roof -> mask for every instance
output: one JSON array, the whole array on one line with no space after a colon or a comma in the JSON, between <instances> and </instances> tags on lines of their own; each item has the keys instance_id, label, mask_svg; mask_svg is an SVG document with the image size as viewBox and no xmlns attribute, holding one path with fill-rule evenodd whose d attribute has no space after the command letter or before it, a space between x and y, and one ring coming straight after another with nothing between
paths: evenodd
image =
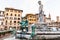
<instances>
[{"instance_id":1,"label":"roof","mask_svg":"<svg viewBox=\"0 0 60 40\"><path fill-rule=\"evenodd\" d=\"M26 17L22 17L22 19L26 19Z\"/></svg>"},{"instance_id":2,"label":"roof","mask_svg":"<svg viewBox=\"0 0 60 40\"><path fill-rule=\"evenodd\" d=\"M35 16L37 14L27 14L26 16L32 15Z\"/></svg>"},{"instance_id":3,"label":"roof","mask_svg":"<svg viewBox=\"0 0 60 40\"><path fill-rule=\"evenodd\" d=\"M5 12L1 10L0 10L0 12Z\"/></svg>"},{"instance_id":4,"label":"roof","mask_svg":"<svg viewBox=\"0 0 60 40\"><path fill-rule=\"evenodd\" d=\"M13 8L4 8L7 9L14 10L23 12L23 10L21 10Z\"/></svg>"}]
</instances>

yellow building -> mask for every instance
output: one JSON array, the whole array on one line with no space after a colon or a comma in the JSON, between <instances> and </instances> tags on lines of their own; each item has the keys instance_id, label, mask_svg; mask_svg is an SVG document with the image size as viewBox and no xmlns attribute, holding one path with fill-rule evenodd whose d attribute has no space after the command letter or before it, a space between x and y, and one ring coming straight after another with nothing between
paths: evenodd
<instances>
[{"instance_id":1,"label":"yellow building","mask_svg":"<svg viewBox=\"0 0 60 40\"><path fill-rule=\"evenodd\" d=\"M28 14L25 16L27 19L30 25L31 24L36 23L37 22L37 18L36 14L30 14L32 13Z\"/></svg>"},{"instance_id":2,"label":"yellow building","mask_svg":"<svg viewBox=\"0 0 60 40\"><path fill-rule=\"evenodd\" d=\"M7 30L11 28L19 29L20 25L20 24L17 23L21 22L22 14L23 10L16 9L12 8L5 8L5 14L4 12L5 17L4 21L5 25L5 30Z\"/></svg>"}]
</instances>

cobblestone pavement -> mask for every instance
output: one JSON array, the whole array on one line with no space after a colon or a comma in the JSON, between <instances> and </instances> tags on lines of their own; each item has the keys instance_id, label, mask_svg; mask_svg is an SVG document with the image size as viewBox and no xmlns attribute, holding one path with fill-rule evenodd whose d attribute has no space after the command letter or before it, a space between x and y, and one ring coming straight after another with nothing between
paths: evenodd
<instances>
[{"instance_id":1,"label":"cobblestone pavement","mask_svg":"<svg viewBox=\"0 0 60 40\"><path fill-rule=\"evenodd\" d=\"M2 38L0 38L0 40L4 40L6 38L12 37L12 35L7 35L9 36L5 36Z\"/></svg>"},{"instance_id":2,"label":"cobblestone pavement","mask_svg":"<svg viewBox=\"0 0 60 40\"><path fill-rule=\"evenodd\" d=\"M15 36L10 36L10 37L3 39L6 40L22 40L20 39L16 39ZM25 36L28 37L28 36L29 35Z\"/></svg>"},{"instance_id":3,"label":"cobblestone pavement","mask_svg":"<svg viewBox=\"0 0 60 40\"><path fill-rule=\"evenodd\" d=\"M60 37L60 35L42 35L38 36L39 40L40 39L44 37L45 37L46 39L51 38L49 39L54 38ZM15 39L15 36L10 36L10 37L3 39L6 40L21 40L19 39ZM35 37L37 38L37 36ZM27 37L28 37L28 36L27 35Z\"/></svg>"}]
</instances>

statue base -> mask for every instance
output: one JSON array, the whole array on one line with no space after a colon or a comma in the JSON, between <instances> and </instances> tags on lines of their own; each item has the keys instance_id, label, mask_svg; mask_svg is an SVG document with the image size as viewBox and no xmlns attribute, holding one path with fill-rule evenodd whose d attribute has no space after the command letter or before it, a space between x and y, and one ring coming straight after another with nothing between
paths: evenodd
<instances>
[{"instance_id":1,"label":"statue base","mask_svg":"<svg viewBox=\"0 0 60 40\"><path fill-rule=\"evenodd\" d=\"M47 23L43 22L39 22L35 23L35 24L37 28L42 28L47 27Z\"/></svg>"}]
</instances>

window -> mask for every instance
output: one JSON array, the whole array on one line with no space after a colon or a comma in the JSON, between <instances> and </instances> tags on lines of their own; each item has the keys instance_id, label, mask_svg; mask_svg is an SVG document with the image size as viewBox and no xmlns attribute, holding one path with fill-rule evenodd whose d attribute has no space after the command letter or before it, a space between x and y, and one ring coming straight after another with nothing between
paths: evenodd
<instances>
[{"instance_id":1,"label":"window","mask_svg":"<svg viewBox=\"0 0 60 40\"><path fill-rule=\"evenodd\" d=\"M17 30L21 28L19 27L18 25Z\"/></svg>"},{"instance_id":2,"label":"window","mask_svg":"<svg viewBox=\"0 0 60 40\"><path fill-rule=\"evenodd\" d=\"M10 21L10 25L12 25L12 21Z\"/></svg>"},{"instance_id":3,"label":"window","mask_svg":"<svg viewBox=\"0 0 60 40\"><path fill-rule=\"evenodd\" d=\"M20 14L17 15L20 16Z\"/></svg>"},{"instance_id":4,"label":"window","mask_svg":"<svg viewBox=\"0 0 60 40\"><path fill-rule=\"evenodd\" d=\"M8 12L6 15L8 16Z\"/></svg>"},{"instance_id":5,"label":"window","mask_svg":"<svg viewBox=\"0 0 60 40\"><path fill-rule=\"evenodd\" d=\"M28 23L31 24L33 23Z\"/></svg>"},{"instance_id":6,"label":"window","mask_svg":"<svg viewBox=\"0 0 60 40\"><path fill-rule=\"evenodd\" d=\"M3 13L4 15L4 12Z\"/></svg>"},{"instance_id":7,"label":"window","mask_svg":"<svg viewBox=\"0 0 60 40\"><path fill-rule=\"evenodd\" d=\"M32 21L31 18L30 21Z\"/></svg>"},{"instance_id":8,"label":"window","mask_svg":"<svg viewBox=\"0 0 60 40\"><path fill-rule=\"evenodd\" d=\"M7 26L5 26L4 30L7 30Z\"/></svg>"},{"instance_id":9,"label":"window","mask_svg":"<svg viewBox=\"0 0 60 40\"><path fill-rule=\"evenodd\" d=\"M20 22L19 20L18 23Z\"/></svg>"},{"instance_id":10,"label":"window","mask_svg":"<svg viewBox=\"0 0 60 40\"><path fill-rule=\"evenodd\" d=\"M15 29L16 29L16 26L12 27Z\"/></svg>"},{"instance_id":11,"label":"window","mask_svg":"<svg viewBox=\"0 0 60 40\"><path fill-rule=\"evenodd\" d=\"M4 27L7 28L7 26Z\"/></svg>"},{"instance_id":12,"label":"window","mask_svg":"<svg viewBox=\"0 0 60 40\"><path fill-rule=\"evenodd\" d=\"M7 24L7 19L6 22Z\"/></svg>"},{"instance_id":13,"label":"window","mask_svg":"<svg viewBox=\"0 0 60 40\"><path fill-rule=\"evenodd\" d=\"M19 21L18 20L18 25L21 25L19 23L21 22Z\"/></svg>"},{"instance_id":14,"label":"window","mask_svg":"<svg viewBox=\"0 0 60 40\"><path fill-rule=\"evenodd\" d=\"M12 12L11 15L9 16L12 16Z\"/></svg>"},{"instance_id":15,"label":"window","mask_svg":"<svg viewBox=\"0 0 60 40\"><path fill-rule=\"evenodd\" d=\"M9 22L12 23L12 21Z\"/></svg>"},{"instance_id":16,"label":"window","mask_svg":"<svg viewBox=\"0 0 60 40\"><path fill-rule=\"evenodd\" d=\"M13 22L16 23L16 21Z\"/></svg>"},{"instance_id":17,"label":"window","mask_svg":"<svg viewBox=\"0 0 60 40\"><path fill-rule=\"evenodd\" d=\"M20 20L20 18L17 19Z\"/></svg>"},{"instance_id":18,"label":"window","mask_svg":"<svg viewBox=\"0 0 60 40\"><path fill-rule=\"evenodd\" d=\"M30 17L32 17L31 15Z\"/></svg>"},{"instance_id":19,"label":"window","mask_svg":"<svg viewBox=\"0 0 60 40\"><path fill-rule=\"evenodd\" d=\"M19 28L19 27L20 26L16 27Z\"/></svg>"},{"instance_id":20,"label":"window","mask_svg":"<svg viewBox=\"0 0 60 40\"><path fill-rule=\"evenodd\" d=\"M7 26L7 19L5 23Z\"/></svg>"},{"instance_id":21,"label":"window","mask_svg":"<svg viewBox=\"0 0 60 40\"><path fill-rule=\"evenodd\" d=\"M10 19L13 19L13 17L10 17Z\"/></svg>"},{"instance_id":22,"label":"window","mask_svg":"<svg viewBox=\"0 0 60 40\"><path fill-rule=\"evenodd\" d=\"M5 17L5 19L8 19L8 17Z\"/></svg>"},{"instance_id":23,"label":"window","mask_svg":"<svg viewBox=\"0 0 60 40\"><path fill-rule=\"evenodd\" d=\"M16 14L15 15L16 17Z\"/></svg>"},{"instance_id":24,"label":"window","mask_svg":"<svg viewBox=\"0 0 60 40\"><path fill-rule=\"evenodd\" d=\"M15 18L14 16L14 20L17 20L16 16Z\"/></svg>"},{"instance_id":25,"label":"window","mask_svg":"<svg viewBox=\"0 0 60 40\"><path fill-rule=\"evenodd\" d=\"M3 22L0 24L3 25Z\"/></svg>"}]
</instances>

